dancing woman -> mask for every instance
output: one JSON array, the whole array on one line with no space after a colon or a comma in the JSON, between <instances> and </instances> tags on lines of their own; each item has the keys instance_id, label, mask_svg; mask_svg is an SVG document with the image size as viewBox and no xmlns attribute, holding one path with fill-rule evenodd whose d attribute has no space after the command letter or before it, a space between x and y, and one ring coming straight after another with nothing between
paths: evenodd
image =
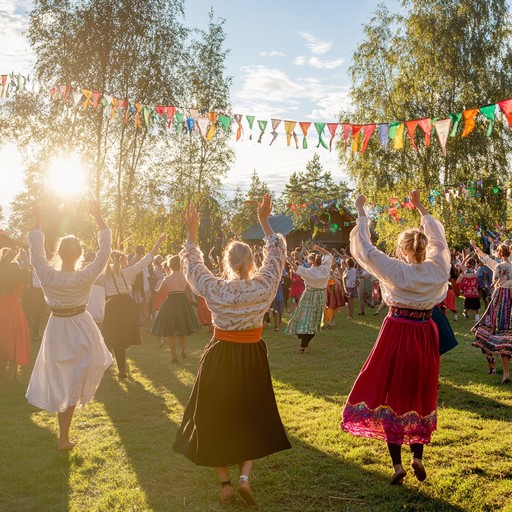
<instances>
[{"instance_id":1,"label":"dancing woman","mask_svg":"<svg viewBox=\"0 0 512 512\"><path fill-rule=\"evenodd\" d=\"M493 285L494 291L488 306L482 317L471 330L476 334L473 345L480 348L487 358L490 373L495 375L496 371L494 356L500 354L503 366L503 373L502 384L510 383L510 361L512 354L512 316L511 312L512 296L512 265L509 260L510 250L506 244L500 244L497 249L497 257L503 260L500 264L478 248L475 241L471 240L471 244L474 248L476 253L483 262L487 266L493 271Z\"/></svg>"},{"instance_id":2,"label":"dancing woman","mask_svg":"<svg viewBox=\"0 0 512 512\"><path fill-rule=\"evenodd\" d=\"M311 245L309 250L320 252L324 257L316 252L310 252L307 259L311 266L308 268L302 267L298 267L292 259L288 258L288 262L294 272L304 280L305 284L305 290L301 297L297 308L293 311L292 316L285 331L288 334L296 334L301 341L299 353L305 353L309 346L309 343L320 329L327 298L326 288L327 288L334 259L330 252L323 248L316 245Z\"/></svg>"},{"instance_id":3,"label":"dancing woman","mask_svg":"<svg viewBox=\"0 0 512 512\"><path fill-rule=\"evenodd\" d=\"M214 276L204 264L203 256L196 244L199 216L193 205L187 209L184 216L189 235L181 253L185 275L194 292L204 297L212 314L214 334L202 355L192 393L174 444L174 449L188 458L197 465L214 467L221 486L221 502L231 502L234 496L229 466L237 464L240 470L239 494L247 505L255 504L249 481L253 460L291 447L284 430L276 404L268 362L266 345L261 338L263 318L276 294L284 266L286 253L286 244L283 237L272 232L268 219L273 205L268 193L258 207L258 217L265 236L262 266L256 271L253 266L253 255L249 245L239 242L231 242L225 250L223 267L227 275L226 279Z\"/></svg>"},{"instance_id":4,"label":"dancing woman","mask_svg":"<svg viewBox=\"0 0 512 512\"><path fill-rule=\"evenodd\" d=\"M342 416L341 428L352 435L378 439L387 442L395 472L391 481L392 485L401 484L406 475L401 458L401 444L409 444L412 452L412 466L417 480L422 481L427 477L422 461L423 445L430 442L432 432L436 429L439 362L439 341L437 327L431 319L432 308L445 298L450 267L450 256L442 224L429 215L420 200L419 191L411 191L410 200L420 213L424 233L419 229L410 229L402 232L398 239L398 254L404 261L389 257L372 245L367 218L364 210L365 196L359 195L355 204L360 216L350 236L351 253L361 266L379 279L384 300L390 307L376 342L349 395Z\"/></svg>"},{"instance_id":5,"label":"dancing woman","mask_svg":"<svg viewBox=\"0 0 512 512\"><path fill-rule=\"evenodd\" d=\"M149 265L157 254L161 244L167 237L162 234L151 251L136 263L130 266L124 253L117 251L112 251L111 260L105 271L104 281L106 298L103 332L107 346L113 351L117 362L119 379L127 379L126 350L130 345L141 345L138 311L132 297L132 285L137 275Z\"/></svg>"},{"instance_id":6,"label":"dancing woman","mask_svg":"<svg viewBox=\"0 0 512 512\"><path fill-rule=\"evenodd\" d=\"M30 403L42 409L58 413L59 433L58 450L71 450L76 444L68 438L70 425L76 406L85 404L93 398L105 371L113 362L112 356L106 347L99 329L86 308L93 284L107 263L111 248L111 233L103 221L98 203L90 201L90 212L97 222L99 251L88 265L79 271L82 248L80 240L72 235L60 238L56 251L58 270L47 261L44 246L44 236L40 229L41 219L39 210L34 209L37 216L36 229L29 234L31 262L40 281L47 303L51 309L51 314L44 332L40 348L30 380L26 396Z\"/></svg>"}]
</instances>

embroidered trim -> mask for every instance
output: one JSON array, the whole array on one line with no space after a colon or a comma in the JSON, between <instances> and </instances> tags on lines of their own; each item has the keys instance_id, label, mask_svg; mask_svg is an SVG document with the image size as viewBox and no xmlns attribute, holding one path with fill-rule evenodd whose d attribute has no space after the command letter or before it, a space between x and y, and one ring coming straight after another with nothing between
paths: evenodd
<instances>
[{"instance_id":1,"label":"embroidered trim","mask_svg":"<svg viewBox=\"0 0 512 512\"><path fill-rule=\"evenodd\" d=\"M389 315L395 318L399 318L418 321L425 320L429 320L432 316L432 309L426 310L421 310L402 308L391 306L389 309Z\"/></svg>"}]
</instances>

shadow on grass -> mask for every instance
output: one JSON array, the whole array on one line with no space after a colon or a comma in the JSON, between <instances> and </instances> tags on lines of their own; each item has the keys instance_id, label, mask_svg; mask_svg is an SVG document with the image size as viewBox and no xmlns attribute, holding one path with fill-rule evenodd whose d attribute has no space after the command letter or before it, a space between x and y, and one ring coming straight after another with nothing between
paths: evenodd
<instances>
[{"instance_id":1,"label":"shadow on grass","mask_svg":"<svg viewBox=\"0 0 512 512\"><path fill-rule=\"evenodd\" d=\"M49 429L36 425L34 415L47 415L51 414L39 410L27 403L24 397L28 381L28 372L17 384L0 383L0 408L2 412L0 419L0 439L3 447L0 451L0 511L5 512L19 512L39 510L34 503L44 503L44 512L60 512L69 509L69 483L71 458L78 459L79 455L57 451L57 435Z\"/></svg>"}]
</instances>

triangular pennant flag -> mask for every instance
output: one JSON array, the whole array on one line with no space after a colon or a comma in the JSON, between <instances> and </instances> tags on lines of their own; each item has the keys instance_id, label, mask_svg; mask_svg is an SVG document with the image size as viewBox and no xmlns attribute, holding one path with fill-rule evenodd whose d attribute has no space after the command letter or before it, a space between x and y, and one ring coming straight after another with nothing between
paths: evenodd
<instances>
[{"instance_id":1,"label":"triangular pennant flag","mask_svg":"<svg viewBox=\"0 0 512 512\"><path fill-rule=\"evenodd\" d=\"M278 135L278 133L276 130L280 123L281 123L281 119L276 119L272 118L271 121L273 131L270 133L274 136L273 137L269 145L273 145L272 144L276 139Z\"/></svg>"},{"instance_id":2,"label":"triangular pennant flag","mask_svg":"<svg viewBox=\"0 0 512 512\"><path fill-rule=\"evenodd\" d=\"M167 129L171 128L172 120L177 110L175 106L168 106L166 107L167 123Z\"/></svg>"},{"instance_id":3,"label":"triangular pennant flag","mask_svg":"<svg viewBox=\"0 0 512 512\"><path fill-rule=\"evenodd\" d=\"M108 118L111 114L112 106L112 97L104 94L101 100L101 104L104 110L103 113L104 117Z\"/></svg>"},{"instance_id":4,"label":"triangular pennant flag","mask_svg":"<svg viewBox=\"0 0 512 512\"><path fill-rule=\"evenodd\" d=\"M143 105L142 111L145 124L146 127L149 127L150 123L150 117L152 108L147 105Z\"/></svg>"},{"instance_id":5,"label":"triangular pennant flag","mask_svg":"<svg viewBox=\"0 0 512 512\"><path fill-rule=\"evenodd\" d=\"M292 134L295 127L297 123L296 121L286 121L285 119L284 123L286 136L287 146L290 146Z\"/></svg>"},{"instance_id":6,"label":"triangular pennant flag","mask_svg":"<svg viewBox=\"0 0 512 512\"><path fill-rule=\"evenodd\" d=\"M379 123L379 139L382 147L386 152L389 141L389 124L385 123L381 123L380 125Z\"/></svg>"},{"instance_id":7,"label":"triangular pennant flag","mask_svg":"<svg viewBox=\"0 0 512 512\"><path fill-rule=\"evenodd\" d=\"M66 85L65 88L64 94L62 100L65 103L67 103L68 97L71 90L72 89L70 85Z\"/></svg>"},{"instance_id":8,"label":"triangular pennant flag","mask_svg":"<svg viewBox=\"0 0 512 512\"><path fill-rule=\"evenodd\" d=\"M349 136L352 131L352 125L347 123L343 124L342 123L344 142L344 148L346 151Z\"/></svg>"},{"instance_id":9,"label":"triangular pennant flag","mask_svg":"<svg viewBox=\"0 0 512 512\"><path fill-rule=\"evenodd\" d=\"M258 143L261 143L263 135L267 126L268 122L269 121L263 120L258 120L257 122L260 130L260 135L258 139ZM251 131L252 129L252 125L250 125L251 127Z\"/></svg>"},{"instance_id":10,"label":"triangular pennant flag","mask_svg":"<svg viewBox=\"0 0 512 512\"><path fill-rule=\"evenodd\" d=\"M456 135L457 130L463 115L462 113L455 113L453 114L449 114L448 118L449 117L453 124L450 134L450 137L455 137Z\"/></svg>"},{"instance_id":11,"label":"triangular pennant flag","mask_svg":"<svg viewBox=\"0 0 512 512\"><path fill-rule=\"evenodd\" d=\"M142 104L138 103L135 104L136 112L134 125L136 129L140 127L140 113L142 109Z\"/></svg>"},{"instance_id":12,"label":"triangular pennant flag","mask_svg":"<svg viewBox=\"0 0 512 512\"><path fill-rule=\"evenodd\" d=\"M364 125L352 125L352 134L353 138L352 145L352 151L354 152L358 152L358 136L363 126Z\"/></svg>"},{"instance_id":13,"label":"triangular pennant flag","mask_svg":"<svg viewBox=\"0 0 512 512\"><path fill-rule=\"evenodd\" d=\"M393 145L394 149L403 149L403 136L405 127L404 123L400 122L394 122L389 124L389 137L394 143Z\"/></svg>"},{"instance_id":14,"label":"triangular pennant flag","mask_svg":"<svg viewBox=\"0 0 512 512\"><path fill-rule=\"evenodd\" d=\"M307 133L309 128L311 124L311 122L299 122L299 125L303 134L303 149L307 149L308 145L307 144Z\"/></svg>"},{"instance_id":15,"label":"triangular pennant flag","mask_svg":"<svg viewBox=\"0 0 512 512\"><path fill-rule=\"evenodd\" d=\"M124 116L123 121L125 125L128 121L129 116L131 112L130 113L129 103L128 99L124 99L121 104L125 112L124 111Z\"/></svg>"},{"instance_id":16,"label":"triangular pennant flag","mask_svg":"<svg viewBox=\"0 0 512 512\"><path fill-rule=\"evenodd\" d=\"M117 112L117 108L118 102L117 98L113 97L112 96L111 119L115 120L116 118Z\"/></svg>"},{"instance_id":17,"label":"triangular pennant flag","mask_svg":"<svg viewBox=\"0 0 512 512\"><path fill-rule=\"evenodd\" d=\"M213 138L215 131L215 124L217 117L217 113L213 112L208 112L207 116L210 121L211 124L206 137L207 140L211 140Z\"/></svg>"},{"instance_id":18,"label":"triangular pennant flag","mask_svg":"<svg viewBox=\"0 0 512 512\"><path fill-rule=\"evenodd\" d=\"M183 117L184 117L183 113L177 112L175 114L177 122L177 127L176 125L177 133L180 135L182 133L182 129Z\"/></svg>"},{"instance_id":19,"label":"triangular pennant flag","mask_svg":"<svg viewBox=\"0 0 512 512\"><path fill-rule=\"evenodd\" d=\"M467 137L476 126L475 118L480 109L477 108L473 109L469 109L462 112L465 123L463 132L461 137Z\"/></svg>"},{"instance_id":20,"label":"triangular pennant flag","mask_svg":"<svg viewBox=\"0 0 512 512\"><path fill-rule=\"evenodd\" d=\"M314 125L317 131L319 139L318 141L317 148L321 145L326 149L328 149L328 147L322 137L326 123L321 123L315 122Z\"/></svg>"},{"instance_id":21,"label":"triangular pennant flag","mask_svg":"<svg viewBox=\"0 0 512 512\"><path fill-rule=\"evenodd\" d=\"M49 93L50 91L50 99L54 99L54 97L56 93L56 87L51 87ZM8 97L9 93L8 95L9 88L9 84L7 84L6 93L5 92L5 97Z\"/></svg>"},{"instance_id":22,"label":"triangular pennant flag","mask_svg":"<svg viewBox=\"0 0 512 512\"><path fill-rule=\"evenodd\" d=\"M199 110L197 109L190 108L189 110L188 108L189 116L195 120L199 117Z\"/></svg>"},{"instance_id":23,"label":"triangular pennant flag","mask_svg":"<svg viewBox=\"0 0 512 512\"><path fill-rule=\"evenodd\" d=\"M247 119L249 125L250 133L249 140L252 140L252 133L255 116L251 115L246 115L246 119Z\"/></svg>"},{"instance_id":24,"label":"triangular pennant flag","mask_svg":"<svg viewBox=\"0 0 512 512\"><path fill-rule=\"evenodd\" d=\"M197 125L200 133L206 140L208 126L210 123L209 119L204 117L201 117L197 119Z\"/></svg>"},{"instance_id":25,"label":"triangular pennant flag","mask_svg":"<svg viewBox=\"0 0 512 512\"><path fill-rule=\"evenodd\" d=\"M493 105L489 105L482 107L479 109L480 113L486 117L490 121L487 133L487 137L491 137L490 136L492 132L495 118L495 114L496 106L494 103Z\"/></svg>"},{"instance_id":26,"label":"triangular pennant flag","mask_svg":"<svg viewBox=\"0 0 512 512\"><path fill-rule=\"evenodd\" d=\"M327 123L327 126L331 136L329 143L329 149L331 152L332 148L332 143L334 138L336 134L337 129L339 125L339 123Z\"/></svg>"},{"instance_id":27,"label":"triangular pennant flag","mask_svg":"<svg viewBox=\"0 0 512 512\"><path fill-rule=\"evenodd\" d=\"M407 131L411 140L412 145L415 150L419 150L415 142L414 138L414 134L418 121L416 120L409 120L411 121L406 121L405 126L406 124Z\"/></svg>"},{"instance_id":28,"label":"triangular pennant flag","mask_svg":"<svg viewBox=\"0 0 512 512\"><path fill-rule=\"evenodd\" d=\"M361 148L361 153L364 153L368 145L370 137L371 137L375 130L376 126L376 124L371 124L363 126L363 129L365 136L363 143L362 150Z\"/></svg>"},{"instance_id":29,"label":"triangular pennant flag","mask_svg":"<svg viewBox=\"0 0 512 512\"><path fill-rule=\"evenodd\" d=\"M425 134L425 146L429 148L431 138L432 126L432 122L430 118L423 118L418 121L418 125L420 128Z\"/></svg>"},{"instance_id":30,"label":"triangular pennant flag","mask_svg":"<svg viewBox=\"0 0 512 512\"><path fill-rule=\"evenodd\" d=\"M6 93L6 87L8 75L1 75L1 83L2 89L1 91L0 98L4 98Z\"/></svg>"},{"instance_id":31,"label":"triangular pennant flag","mask_svg":"<svg viewBox=\"0 0 512 512\"><path fill-rule=\"evenodd\" d=\"M237 125L236 141L238 141L243 135L242 116L242 114L234 114L234 118Z\"/></svg>"},{"instance_id":32,"label":"triangular pennant flag","mask_svg":"<svg viewBox=\"0 0 512 512\"><path fill-rule=\"evenodd\" d=\"M101 93L97 91L95 91L92 93L93 103L93 108L97 108L99 99L101 95Z\"/></svg>"},{"instance_id":33,"label":"triangular pennant flag","mask_svg":"<svg viewBox=\"0 0 512 512\"><path fill-rule=\"evenodd\" d=\"M92 92L91 90L81 89L81 91L85 97L86 99L82 106L83 109L87 108L88 106L92 106L92 102L90 98L91 98Z\"/></svg>"},{"instance_id":34,"label":"triangular pennant flag","mask_svg":"<svg viewBox=\"0 0 512 512\"><path fill-rule=\"evenodd\" d=\"M195 121L193 117L189 116L186 121L187 129L189 133L191 136L195 125Z\"/></svg>"},{"instance_id":35,"label":"triangular pennant flag","mask_svg":"<svg viewBox=\"0 0 512 512\"><path fill-rule=\"evenodd\" d=\"M436 133L442 150L443 156L446 156L446 146L450 130L451 120L450 118L437 121L434 124Z\"/></svg>"},{"instance_id":36,"label":"triangular pennant flag","mask_svg":"<svg viewBox=\"0 0 512 512\"><path fill-rule=\"evenodd\" d=\"M66 86L62 84L57 86L56 97L55 99L63 99L66 91Z\"/></svg>"},{"instance_id":37,"label":"triangular pennant flag","mask_svg":"<svg viewBox=\"0 0 512 512\"><path fill-rule=\"evenodd\" d=\"M224 130L225 135L226 134L228 133L231 122L231 117L226 115L223 115L219 117L219 120Z\"/></svg>"},{"instance_id":38,"label":"triangular pennant flag","mask_svg":"<svg viewBox=\"0 0 512 512\"><path fill-rule=\"evenodd\" d=\"M72 94L73 101L73 105L76 107L78 106L82 98L83 94L81 91L74 91Z\"/></svg>"},{"instance_id":39,"label":"triangular pennant flag","mask_svg":"<svg viewBox=\"0 0 512 512\"><path fill-rule=\"evenodd\" d=\"M498 104L503 113L506 117L510 126L512 127L512 99L507 99L509 100L500 101Z\"/></svg>"}]
</instances>

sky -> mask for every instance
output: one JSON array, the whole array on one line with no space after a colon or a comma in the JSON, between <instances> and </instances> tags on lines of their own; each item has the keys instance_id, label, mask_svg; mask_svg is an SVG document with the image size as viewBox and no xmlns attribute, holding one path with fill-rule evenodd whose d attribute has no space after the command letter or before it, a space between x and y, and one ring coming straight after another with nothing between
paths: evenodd
<instances>
[{"instance_id":1,"label":"sky","mask_svg":"<svg viewBox=\"0 0 512 512\"><path fill-rule=\"evenodd\" d=\"M206 28L209 9L213 8L216 17L225 18L226 48L230 51L227 61L227 74L233 77L231 96L233 112L269 120L266 135L260 145L256 142L259 131L255 123L252 142L248 136L248 126L244 122L244 141L232 142L237 159L223 183L227 194L237 186L247 191L253 170L279 194L294 171L302 171L315 152L319 152L324 170L330 171L336 181L348 179L337 161L337 154L321 148L316 150L316 131L312 125L308 134L308 150L286 147L283 122L277 131L281 134L270 147L270 117L300 121L336 122L340 110L350 108L348 67L351 63L351 56L363 38L363 25L369 21L380 0L326 0L320 3L302 0L261 0L254 2L243 0L185 0L186 26ZM0 0L0 74L11 72L30 73L35 59L24 35L28 22L28 13L32 7L32 0ZM10 201L22 188L22 162L13 145L2 146L0 136L0 204L8 214ZM399 8L397 0L384 2L389 8L395 10Z\"/></svg>"}]
</instances>

